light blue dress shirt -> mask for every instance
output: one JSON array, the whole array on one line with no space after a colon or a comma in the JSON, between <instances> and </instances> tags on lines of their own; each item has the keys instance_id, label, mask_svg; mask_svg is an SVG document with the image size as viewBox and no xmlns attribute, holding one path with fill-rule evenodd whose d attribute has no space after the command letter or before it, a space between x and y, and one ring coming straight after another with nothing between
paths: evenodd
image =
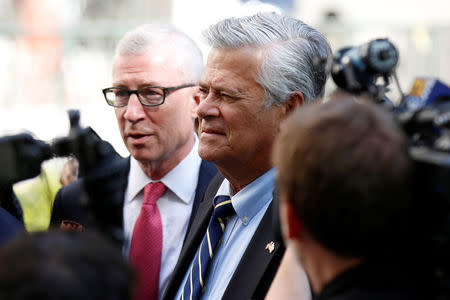
<instances>
[{"instance_id":1,"label":"light blue dress shirt","mask_svg":"<svg viewBox=\"0 0 450 300\"><path fill-rule=\"evenodd\" d=\"M209 273L206 282L204 293L201 299L221 299L245 251L268 207L273 198L274 180L275 170L271 169L256 179L233 196L229 181L225 179L222 183L217 192L215 197L222 195L227 195L231 197L232 204L237 214L229 219L222 238L222 244L214 256L210 266ZM177 293L176 300L180 298L192 264L192 262Z\"/></svg>"}]
</instances>

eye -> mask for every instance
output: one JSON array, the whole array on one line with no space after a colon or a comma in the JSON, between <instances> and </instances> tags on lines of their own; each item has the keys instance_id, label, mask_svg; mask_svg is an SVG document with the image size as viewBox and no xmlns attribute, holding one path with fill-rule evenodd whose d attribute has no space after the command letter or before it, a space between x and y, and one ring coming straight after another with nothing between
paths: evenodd
<instances>
[{"instance_id":1,"label":"eye","mask_svg":"<svg viewBox=\"0 0 450 300\"><path fill-rule=\"evenodd\" d=\"M115 89L111 92L113 92L116 98L123 98L128 97L128 91L120 89Z\"/></svg>"},{"instance_id":2,"label":"eye","mask_svg":"<svg viewBox=\"0 0 450 300\"><path fill-rule=\"evenodd\" d=\"M143 97L147 98L158 97L163 95L163 91L161 89L157 88L153 88L147 87L149 88L143 88L139 90L139 94Z\"/></svg>"},{"instance_id":3,"label":"eye","mask_svg":"<svg viewBox=\"0 0 450 300\"><path fill-rule=\"evenodd\" d=\"M222 91L219 95L221 96L219 97L225 100L233 101L237 99L237 97L231 95L223 92Z\"/></svg>"},{"instance_id":4,"label":"eye","mask_svg":"<svg viewBox=\"0 0 450 300\"><path fill-rule=\"evenodd\" d=\"M199 87L200 96L203 98L206 98L209 92L207 88L203 87Z\"/></svg>"},{"instance_id":5,"label":"eye","mask_svg":"<svg viewBox=\"0 0 450 300\"><path fill-rule=\"evenodd\" d=\"M140 89L139 90L139 95L143 103L149 105L158 105L162 103L164 99L163 95L165 94L161 88L153 87L145 87Z\"/></svg>"}]
</instances>

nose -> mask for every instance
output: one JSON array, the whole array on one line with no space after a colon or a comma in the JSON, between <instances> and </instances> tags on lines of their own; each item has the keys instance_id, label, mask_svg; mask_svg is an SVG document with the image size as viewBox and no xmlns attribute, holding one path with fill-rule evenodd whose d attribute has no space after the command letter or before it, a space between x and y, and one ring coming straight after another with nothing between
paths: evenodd
<instances>
[{"instance_id":1,"label":"nose","mask_svg":"<svg viewBox=\"0 0 450 300\"><path fill-rule=\"evenodd\" d=\"M141 119L145 118L145 113L144 108L138 99L136 94L131 94L128 102L124 116L125 119L131 122L135 122Z\"/></svg>"},{"instance_id":2,"label":"nose","mask_svg":"<svg viewBox=\"0 0 450 300\"><path fill-rule=\"evenodd\" d=\"M196 109L197 116L200 118L211 117L217 117L220 115L219 104L218 102L211 93L209 93L206 98L201 99Z\"/></svg>"}]
</instances>

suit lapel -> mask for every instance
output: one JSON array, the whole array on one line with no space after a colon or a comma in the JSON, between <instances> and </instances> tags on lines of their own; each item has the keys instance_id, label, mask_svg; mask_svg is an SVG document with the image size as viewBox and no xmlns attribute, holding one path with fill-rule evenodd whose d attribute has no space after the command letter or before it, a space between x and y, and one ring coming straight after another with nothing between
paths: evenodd
<instances>
[{"instance_id":1,"label":"suit lapel","mask_svg":"<svg viewBox=\"0 0 450 300\"><path fill-rule=\"evenodd\" d=\"M223 180L222 174L218 173L211 181L206 191L204 196L200 202L198 210L193 222L191 228L188 232L185 243L183 247L179 258L183 258L183 254L187 252L188 248L192 248L195 246L193 258L198 247L206 231L213 209L213 200L215 195Z\"/></svg>"},{"instance_id":2,"label":"suit lapel","mask_svg":"<svg viewBox=\"0 0 450 300\"><path fill-rule=\"evenodd\" d=\"M223 180L222 174L218 173L211 181L206 190L205 194L200 203L197 213L185 240L185 242L182 248L177 264L174 269L172 278L169 283L165 293L163 299L168 300L173 300L180 286L189 266L193 259L206 231L213 209L213 200L215 195Z\"/></svg>"},{"instance_id":3,"label":"suit lapel","mask_svg":"<svg viewBox=\"0 0 450 300\"><path fill-rule=\"evenodd\" d=\"M275 275L285 250L285 246L281 234L278 210L278 199L275 193L274 197L258 227L229 283L222 299L263 299Z\"/></svg>"},{"instance_id":4,"label":"suit lapel","mask_svg":"<svg viewBox=\"0 0 450 300\"><path fill-rule=\"evenodd\" d=\"M197 211L206 189L211 180L215 175L217 171L216 167L211 162L202 161L199 172L199 176L196 189L191 215L188 225L187 232L189 233L193 222L196 216ZM185 240L186 242L187 234Z\"/></svg>"},{"instance_id":5,"label":"suit lapel","mask_svg":"<svg viewBox=\"0 0 450 300\"><path fill-rule=\"evenodd\" d=\"M120 175L121 181L120 179L121 184L120 189L118 192L121 196L120 200L122 209L122 229L123 227L123 208L124 204L125 194L128 184L128 178L130 170L130 157L128 157L123 163L123 167L121 168Z\"/></svg>"}]
</instances>

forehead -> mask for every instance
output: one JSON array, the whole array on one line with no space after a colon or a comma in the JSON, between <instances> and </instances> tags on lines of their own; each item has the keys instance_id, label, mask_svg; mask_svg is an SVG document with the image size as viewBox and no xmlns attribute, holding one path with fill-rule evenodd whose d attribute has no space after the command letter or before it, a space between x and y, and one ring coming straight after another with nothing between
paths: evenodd
<instances>
[{"instance_id":1,"label":"forehead","mask_svg":"<svg viewBox=\"0 0 450 300\"><path fill-rule=\"evenodd\" d=\"M169 84L171 85L182 78L185 72L181 60L177 58L175 51L171 47L164 46L151 46L144 54L130 54L116 55L113 62L113 69L112 75L114 83L121 83L129 81L137 81L145 83L166 85Z\"/></svg>"},{"instance_id":2,"label":"forehead","mask_svg":"<svg viewBox=\"0 0 450 300\"><path fill-rule=\"evenodd\" d=\"M201 79L201 84L204 85L216 86L227 85L231 83L237 87L252 84L256 84L256 78L262 59L262 49L254 47L242 47L244 48L232 49L224 49L212 48L209 54L203 75Z\"/></svg>"}]
</instances>

